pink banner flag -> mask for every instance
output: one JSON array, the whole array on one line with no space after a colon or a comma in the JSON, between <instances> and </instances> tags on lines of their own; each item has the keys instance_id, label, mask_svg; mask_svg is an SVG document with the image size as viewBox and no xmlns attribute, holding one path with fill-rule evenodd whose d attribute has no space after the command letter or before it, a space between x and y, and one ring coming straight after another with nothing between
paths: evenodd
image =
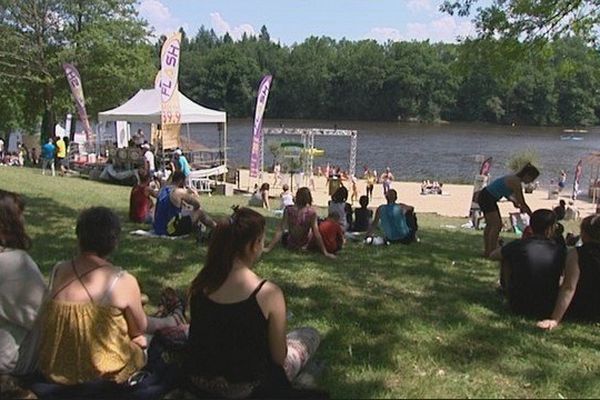
<instances>
[{"instance_id":1,"label":"pink banner flag","mask_svg":"<svg viewBox=\"0 0 600 400\"><path fill-rule=\"evenodd\" d=\"M180 56L181 38L182 36L180 32L175 32L164 42L161 52L160 88L161 98L161 121L163 125L180 123L181 117L178 90L178 76ZM157 85L158 77L155 81L155 85Z\"/></svg>"},{"instance_id":2,"label":"pink banner flag","mask_svg":"<svg viewBox=\"0 0 600 400\"><path fill-rule=\"evenodd\" d=\"M92 133L85 106L85 101L82 83L80 75L77 69L72 64L64 63L63 66L76 106L80 120L83 124L86 135L86 141L89 142L91 133Z\"/></svg>"},{"instance_id":3,"label":"pink banner flag","mask_svg":"<svg viewBox=\"0 0 600 400\"><path fill-rule=\"evenodd\" d=\"M258 177L259 164L261 163L262 151L261 147L262 143L262 127L263 117L272 80L272 75L265 75L260 83L257 98L254 122L252 141L250 163L250 177Z\"/></svg>"}]
</instances>

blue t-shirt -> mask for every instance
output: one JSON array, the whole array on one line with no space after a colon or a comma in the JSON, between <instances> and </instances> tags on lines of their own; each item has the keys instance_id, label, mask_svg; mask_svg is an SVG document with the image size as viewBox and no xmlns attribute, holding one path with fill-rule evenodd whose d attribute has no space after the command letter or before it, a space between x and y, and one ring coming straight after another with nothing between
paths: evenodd
<instances>
[{"instance_id":1,"label":"blue t-shirt","mask_svg":"<svg viewBox=\"0 0 600 400\"><path fill-rule=\"evenodd\" d=\"M185 157L186 156L181 155L179 157L179 163L180 169L184 175L184 176L188 177L191 171L190 165Z\"/></svg>"},{"instance_id":2,"label":"blue t-shirt","mask_svg":"<svg viewBox=\"0 0 600 400\"><path fill-rule=\"evenodd\" d=\"M47 143L42 146L42 151L41 151L43 160L44 159L53 159L55 155L55 150L56 148L54 144L50 143Z\"/></svg>"},{"instance_id":3,"label":"blue t-shirt","mask_svg":"<svg viewBox=\"0 0 600 400\"><path fill-rule=\"evenodd\" d=\"M395 241L404 239L411 233L407 223L404 209L399 204L388 204L380 206L380 226L388 240Z\"/></svg>"},{"instance_id":4,"label":"blue t-shirt","mask_svg":"<svg viewBox=\"0 0 600 400\"><path fill-rule=\"evenodd\" d=\"M153 225L154 232L159 235L167 235L167 225L174 217L180 213L181 209L173 205L170 198L173 188L168 186L161 189L157 197L157 200L155 208L155 213Z\"/></svg>"}]
</instances>

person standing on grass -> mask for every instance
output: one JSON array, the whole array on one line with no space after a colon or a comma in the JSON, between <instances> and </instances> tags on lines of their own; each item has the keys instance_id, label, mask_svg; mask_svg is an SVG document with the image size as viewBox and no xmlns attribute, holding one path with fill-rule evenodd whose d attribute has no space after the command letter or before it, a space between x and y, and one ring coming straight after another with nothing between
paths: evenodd
<instances>
[{"instance_id":1,"label":"person standing on grass","mask_svg":"<svg viewBox=\"0 0 600 400\"><path fill-rule=\"evenodd\" d=\"M144 164L144 169L147 175L151 180L154 178L155 170L155 157L148 143L144 143L141 147L143 152Z\"/></svg>"},{"instance_id":2,"label":"person standing on grass","mask_svg":"<svg viewBox=\"0 0 600 400\"><path fill-rule=\"evenodd\" d=\"M63 138L59 137L58 138L55 143L56 147L56 165L59 169L59 175L64 177L66 170L65 166L65 162L67 155L66 143Z\"/></svg>"},{"instance_id":3,"label":"person standing on grass","mask_svg":"<svg viewBox=\"0 0 600 400\"><path fill-rule=\"evenodd\" d=\"M176 149L174 153L174 170L182 172L186 178L190 175L191 171L191 168L188 161L184 155L181 149Z\"/></svg>"},{"instance_id":4,"label":"person standing on grass","mask_svg":"<svg viewBox=\"0 0 600 400\"><path fill-rule=\"evenodd\" d=\"M284 208L283 217L276 229L275 235L264 251L268 253L281 241L284 246L291 250L299 250L306 249L310 241L313 236L322 254L329 258L336 258L336 256L328 251L325 247L319 231L316 211L312 207L312 196L308 187L301 187L297 192L295 198L295 205Z\"/></svg>"},{"instance_id":5,"label":"person standing on grass","mask_svg":"<svg viewBox=\"0 0 600 400\"><path fill-rule=\"evenodd\" d=\"M41 153L42 155L42 175L46 175L46 169L49 167L51 170L53 176L55 176L55 169L54 160L56 148L53 142L52 138L49 138L46 144L43 145Z\"/></svg>"},{"instance_id":6,"label":"person standing on grass","mask_svg":"<svg viewBox=\"0 0 600 400\"><path fill-rule=\"evenodd\" d=\"M228 398L314 398L318 393L293 389L290 383L317 350L320 340L319 334L314 328L299 328L287 334L286 303L282 290L275 284L258 276L253 270L263 251L265 228L265 218L252 209L239 208L228 219L217 224L210 242L204 266L193 281L190 290L191 323L184 367L188 390L207 398L223 397Z\"/></svg>"},{"instance_id":7,"label":"person standing on grass","mask_svg":"<svg viewBox=\"0 0 600 400\"><path fill-rule=\"evenodd\" d=\"M502 177L495 180L476 194L478 203L482 212L483 211L486 224L484 231L484 256L488 257L498 246L499 235L502 227L502 222L497 202L503 197L512 201L515 207L531 216L532 212L528 205L526 204L523 193L522 184L528 184L534 182L539 175L539 170L528 162L518 173Z\"/></svg>"},{"instance_id":8,"label":"person standing on grass","mask_svg":"<svg viewBox=\"0 0 600 400\"><path fill-rule=\"evenodd\" d=\"M539 209L532 214L530 225L532 230L532 236L525 239L519 239L495 250L490 254L490 258L501 262L500 282L511 309L516 314L538 318L544 318L551 314L558 294L560 278L563 271L566 254L566 247L557 243L554 239L557 219L553 211L546 209Z\"/></svg>"},{"instance_id":9,"label":"person standing on grass","mask_svg":"<svg viewBox=\"0 0 600 400\"><path fill-rule=\"evenodd\" d=\"M550 318L538 322L537 326L542 329L549 330L556 328L565 317L576 319L596 322L600 321L600 215L595 214L584 218L580 226L582 246L570 249L566 259L566 263L563 280L559 290L557 299Z\"/></svg>"}]
</instances>

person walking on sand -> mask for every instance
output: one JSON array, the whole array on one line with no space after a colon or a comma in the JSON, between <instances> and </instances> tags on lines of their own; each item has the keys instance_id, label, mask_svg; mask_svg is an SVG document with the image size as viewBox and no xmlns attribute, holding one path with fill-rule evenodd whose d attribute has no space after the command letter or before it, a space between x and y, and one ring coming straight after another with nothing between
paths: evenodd
<instances>
[{"instance_id":1,"label":"person walking on sand","mask_svg":"<svg viewBox=\"0 0 600 400\"><path fill-rule=\"evenodd\" d=\"M387 167L384 173L381 175L380 180L383 186L383 192L384 196L386 196L391 187L391 183L394 179L394 177L392 173L391 172L390 167Z\"/></svg>"}]
</instances>

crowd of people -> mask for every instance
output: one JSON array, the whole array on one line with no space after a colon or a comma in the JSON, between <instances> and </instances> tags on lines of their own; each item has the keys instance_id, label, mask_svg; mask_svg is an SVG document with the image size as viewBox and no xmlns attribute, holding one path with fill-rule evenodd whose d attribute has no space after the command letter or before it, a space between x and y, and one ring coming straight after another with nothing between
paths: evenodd
<instances>
[{"instance_id":1,"label":"crowd of people","mask_svg":"<svg viewBox=\"0 0 600 400\"><path fill-rule=\"evenodd\" d=\"M251 207L271 209L268 182L257 187L247 207L235 208L228 218L216 221L202 208L199 193L186 186L189 164L181 152L175 152L171 175L167 183L155 178L154 158L144 155L144 167L138 172L139 180L131 190L129 219L134 222L151 224L156 235L177 236L211 231L205 263L189 286L189 317L186 313L186 301L170 288L163 291L158 315L148 316L143 309L144 296L136 277L110 261L109 257L118 247L121 223L117 215L106 207L92 207L81 212L76 221L77 256L54 265L47 286L37 265L27 252L32 242L25 230L23 197L0 189L0 341L2 385L23 385L21 380L6 377L29 375L27 388L41 398L85 397L100 393L116 398L157 398L176 387L203 397L321 397L327 393L294 389L291 383L319 347L320 336L314 328L301 328L288 333L285 294L276 284L260 277L253 269L259 258L279 245L290 251L316 251L333 260L356 231L364 235L364 244L409 244L419 241L417 217L414 206L398 202L398 192L389 185L394 178L388 168L382 175L386 202L374 211L368 208L372 189L358 199L360 207L354 208L348 201L350 191L342 184L332 193L325 219L319 218L309 187L300 187L294 195L284 183L280 197L281 218L273 236L266 245L266 219ZM561 223L570 209L563 200L554 210L531 210L522 194L522 185L534 181L540 172L529 163L515 174L496 179L475 196L487 221L484 233L484 256L500 262L499 285L513 313L535 318L540 329L552 330L565 319L600 320L600 214L583 219L579 236L565 240ZM502 224L497 202L504 196L523 212L530 215L530 224L522 238L501 246L499 235ZM367 182L376 174L366 170ZM142 143L145 153L152 151Z\"/></svg>"},{"instance_id":2,"label":"crowd of people","mask_svg":"<svg viewBox=\"0 0 600 400\"><path fill-rule=\"evenodd\" d=\"M176 387L202 398L225 397L324 397L326 392L296 389L290 384L317 349L320 339L318 332L310 327L288 332L285 296L276 284L260 277L252 270L264 250L265 218L250 208L238 208L225 220L212 222L212 235L203 267L190 284L189 297L190 321L186 318L185 301L168 288L163 291L159 315L149 317L143 309L144 296L136 277L110 261L109 256L118 248L121 225L118 215L106 207L92 207L81 212L76 223L77 255L54 265L47 286L35 261L26 253L32 242L26 233L23 215L25 205L21 195L0 190L0 353L0 373L3 393L20 398L34 394L40 398L88 398L100 396L115 398L158 398ZM194 203L195 199L177 194L183 174L174 172L174 182L164 188L168 200Z\"/></svg>"}]
</instances>

